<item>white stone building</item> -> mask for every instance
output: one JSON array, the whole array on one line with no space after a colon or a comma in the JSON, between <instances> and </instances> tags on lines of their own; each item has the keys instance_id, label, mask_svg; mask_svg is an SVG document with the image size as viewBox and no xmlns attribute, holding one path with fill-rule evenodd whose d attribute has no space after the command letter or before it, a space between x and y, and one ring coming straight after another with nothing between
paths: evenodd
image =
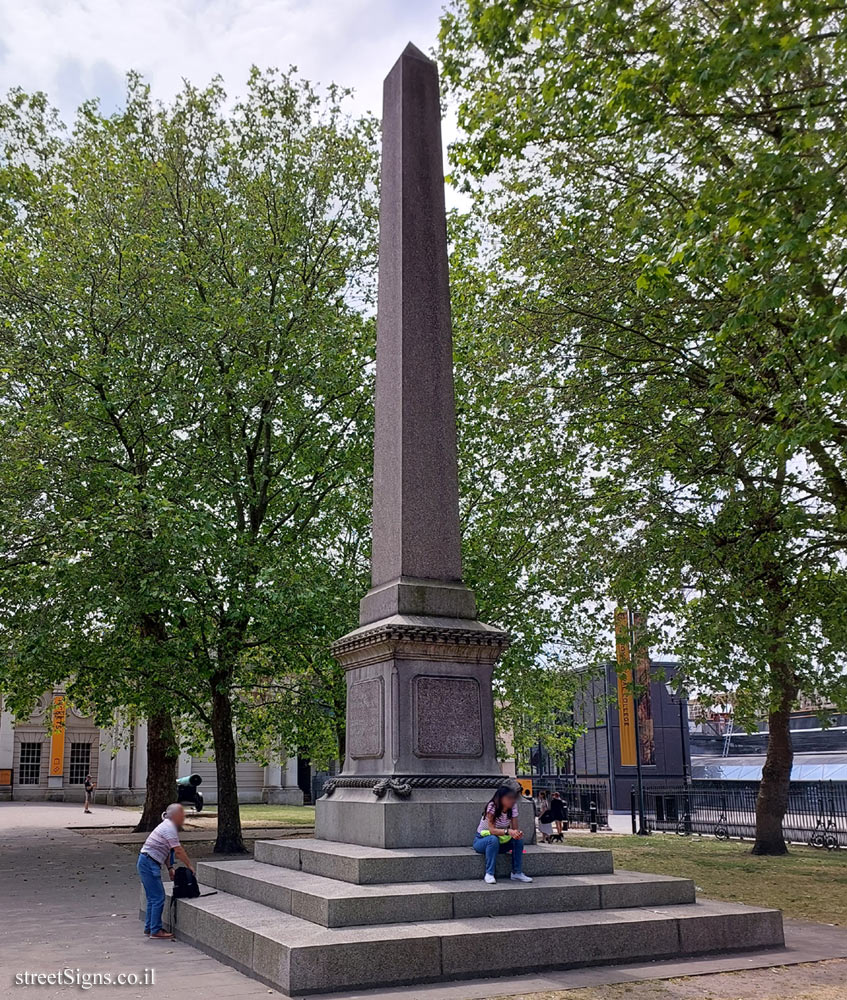
<instances>
[{"instance_id":1,"label":"white stone building","mask_svg":"<svg viewBox=\"0 0 847 1000\"><path fill-rule=\"evenodd\" d=\"M66 706L63 691L45 693L29 720L17 720L0 706L0 800L19 800L83 801L85 776L90 773L96 785L95 802L113 805L134 805L143 803L147 773L147 726L141 722L116 734L110 729L100 729L77 709ZM267 765L246 761L236 764L239 801L246 803L302 804L310 791L311 769L295 757L285 761ZM194 757L182 753L177 764L177 776L198 773L203 780L200 789L207 804L217 801L216 764L208 757ZM50 720L53 716L64 721L51 732Z\"/></svg>"}]
</instances>

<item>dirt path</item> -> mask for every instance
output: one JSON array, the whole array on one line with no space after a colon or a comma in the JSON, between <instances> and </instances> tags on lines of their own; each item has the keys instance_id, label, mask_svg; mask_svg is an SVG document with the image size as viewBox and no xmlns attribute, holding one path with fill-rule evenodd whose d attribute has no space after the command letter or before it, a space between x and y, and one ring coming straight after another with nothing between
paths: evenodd
<instances>
[{"instance_id":1,"label":"dirt path","mask_svg":"<svg viewBox=\"0 0 847 1000\"><path fill-rule=\"evenodd\" d=\"M562 991L527 994L508 1000L847 1000L847 960L834 960L808 964L660 981L653 981ZM506 1000L500 996L495 1000Z\"/></svg>"}]
</instances>

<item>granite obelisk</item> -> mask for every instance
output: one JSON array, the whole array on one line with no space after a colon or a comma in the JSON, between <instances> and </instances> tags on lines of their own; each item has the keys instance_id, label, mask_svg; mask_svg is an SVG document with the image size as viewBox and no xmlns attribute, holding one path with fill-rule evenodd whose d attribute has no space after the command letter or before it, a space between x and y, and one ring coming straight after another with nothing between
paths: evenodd
<instances>
[{"instance_id":1,"label":"granite obelisk","mask_svg":"<svg viewBox=\"0 0 847 1000\"><path fill-rule=\"evenodd\" d=\"M372 586L360 603L360 627L334 643L333 652L347 672L347 752L342 774L330 782L317 808L316 834L319 838L390 848L468 844L489 790L501 780L495 749L491 679L494 664L509 641L506 633L477 621L474 595L462 582L450 305L438 77L436 64L410 43L385 79L383 111L373 519Z\"/></svg>"}]
</instances>

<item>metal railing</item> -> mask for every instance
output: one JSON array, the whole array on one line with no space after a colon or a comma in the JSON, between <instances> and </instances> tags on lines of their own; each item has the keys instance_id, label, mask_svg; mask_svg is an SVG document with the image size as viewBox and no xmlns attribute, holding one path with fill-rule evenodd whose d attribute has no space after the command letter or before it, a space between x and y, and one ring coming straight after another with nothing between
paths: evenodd
<instances>
[{"instance_id":1,"label":"metal railing","mask_svg":"<svg viewBox=\"0 0 847 1000\"><path fill-rule=\"evenodd\" d=\"M550 797L554 791L558 792L566 807L568 827L584 827L589 829L608 826L609 798L609 791L607 786L603 784L576 782L565 777L557 775L533 775L532 779L533 783L533 793L537 800L538 791L545 790Z\"/></svg>"},{"instance_id":2,"label":"metal railing","mask_svg":"<svg viewBox=\"0 0 847 1000\"><path fill-rule=\"evenodd\" d=\"M696 782L686 787L645 787L645 803L647 819L650 829L683 835L691 833L714 836L718 839L727 840L731 838L754 839L756 824L756 803L758 791L756 785L740 786L728 781L719 787L698 788ZM783 830L786 840L832 850L847 846L847 782L793 782L790 787L788 808L783 823Z\"/></svg>"}]
</instances>

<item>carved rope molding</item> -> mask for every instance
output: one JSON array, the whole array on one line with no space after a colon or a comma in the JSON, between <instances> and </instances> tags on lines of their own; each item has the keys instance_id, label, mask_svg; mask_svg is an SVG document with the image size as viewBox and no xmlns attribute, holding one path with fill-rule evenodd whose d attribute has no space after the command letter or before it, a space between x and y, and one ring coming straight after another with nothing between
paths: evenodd
<instances>
[{"instance_id":1,"label":"carved rope molding","mask_svg":"<svg viewBox=\"0 0 847 1000\"><path fill-rule=\"evenodd\" d=\"M413 788L495 788L505 784L515 784L515 780L506 775L494 776L407 775L398 777L388 776L340 776L329 779L324 786L323 791L326 796L331 796L337 788L371 788L376 798L382 798L390 790L401 798L410 798Z\"/></svg>"}]
</instances>

